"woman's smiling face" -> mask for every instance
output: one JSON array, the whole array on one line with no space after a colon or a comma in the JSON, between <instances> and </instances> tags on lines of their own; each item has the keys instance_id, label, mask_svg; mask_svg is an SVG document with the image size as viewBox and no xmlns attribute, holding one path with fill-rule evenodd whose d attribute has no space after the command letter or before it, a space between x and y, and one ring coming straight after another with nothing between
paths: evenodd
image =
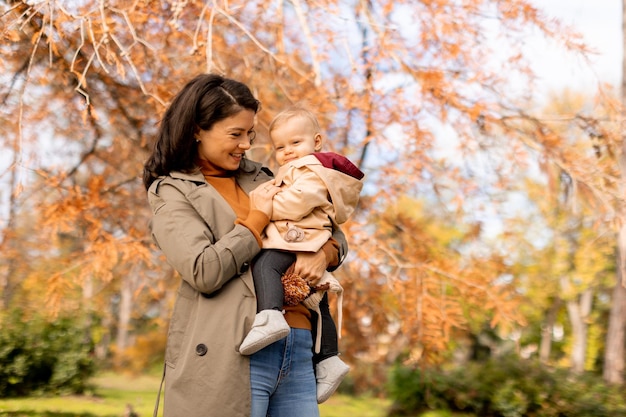
<instances>
[{"instance_id":1,"label":"woman's smiling face","mask_svg":"<svg viewBox=\"0 0 626 417\"><path fill-rule=\"evenodd\" d=\"M196 133L195 137L198 142L198 154L200 159L207 161L219 168L229 171L234 171L238 168L246 150L250 149L251 143L255 136L254 125L255 113L251 110L244 109L238 113L216 123L208 130L200 130Z\"/></svg>"}]
</instances>

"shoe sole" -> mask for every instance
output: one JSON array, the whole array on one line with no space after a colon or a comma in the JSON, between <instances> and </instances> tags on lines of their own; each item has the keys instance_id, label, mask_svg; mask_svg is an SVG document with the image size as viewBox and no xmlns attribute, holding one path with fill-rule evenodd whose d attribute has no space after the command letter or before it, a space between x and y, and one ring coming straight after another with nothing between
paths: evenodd
<instances>
[{"instance_id":1,"label":"shoe sole","mask_svg":"<svg viewBox=\"0 0 626 417\"><path fill-rule=\"evenodd\" d=\"M241 345L239 350L240 354L245 355L251 355L275 342L284 338L289 334L290 330L289 328L275 333L265 338L259 340L249 345Z\"/></svg>"}]
</instances>

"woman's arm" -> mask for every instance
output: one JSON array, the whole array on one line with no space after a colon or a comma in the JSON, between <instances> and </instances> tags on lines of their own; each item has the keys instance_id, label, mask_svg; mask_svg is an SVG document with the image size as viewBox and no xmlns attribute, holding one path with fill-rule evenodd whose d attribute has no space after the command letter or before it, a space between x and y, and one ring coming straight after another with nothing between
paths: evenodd
<instances>
[{"instance_id":1,"label":"woman's arm","mask_svg":"<svg viewBox=\"0 0 626 417\"><path fill-rule=\"evenodd\" d=\"M153 239L165 255L167 260L193 288L202 293L210 294L218 290L231 279L246 271L255 255L260 251L260 247L253 233L247 228L241 225L234 225L232 230L217 240L211 228L201 217L185 197L176 187L166 184L159 184L157 193L150 189L149 200L154 212L151 225Z\"/></svg>"},{"instance_id":2,"label":"woman's arm","mask_svg":"<svg viewBox=\"0 0 626 417\"><path fill-rule=\"evenodd\" d=\"M337 256L338 254L337 262L329 264L328 270L332 272L340 265L342 264L348 252L348 244L345 236L343 232L340 227L333 223L332 239L334 239L337 244Z\"/></svg>"}]
</instances>

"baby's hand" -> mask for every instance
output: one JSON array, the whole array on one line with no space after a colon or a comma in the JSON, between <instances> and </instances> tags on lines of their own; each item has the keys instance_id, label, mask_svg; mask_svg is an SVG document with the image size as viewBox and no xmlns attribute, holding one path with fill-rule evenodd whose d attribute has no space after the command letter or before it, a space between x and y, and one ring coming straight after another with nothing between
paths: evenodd
<instances>
[{"instance_id":1,"label":"baby's hand","mask_svg":"<svg viewBox=\"0 0 626 417\"><path fill-rule=\"evenodd\" d=\"M272 203L273 197L282 190L274 184L274 179L259 186L249 194L250 200L250 210L259 210L263 212L271 219L273 207Z\"/></svg>"}]
</instances>

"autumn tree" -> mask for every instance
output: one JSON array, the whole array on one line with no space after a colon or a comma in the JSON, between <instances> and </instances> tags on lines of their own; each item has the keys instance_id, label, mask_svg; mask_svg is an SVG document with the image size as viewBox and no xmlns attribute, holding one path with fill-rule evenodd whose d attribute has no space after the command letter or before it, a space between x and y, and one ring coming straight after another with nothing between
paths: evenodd
<instances>
[{"instance_id":1,"label":"autumn tree","mask_svg":"<svg viewBox=\"0 0 626 417\"><path fill-rule=\"evenodd\" d=\"M593 222L595 214L582 200L575 201L567 176L553 171L552 181L532 183L527 184L530 195L536 197L527 203L529 207L537 207L537 212L523 220L517 219L518 228L516 232L528 237L519 237L519 250L514 256L516 260L512 271L518 278L517 284L520 292L524 295L521 311L531 325L523 328L524 337L523 346L530 352L536 352L543 363L568 367L574 372L593 371L600 355L600 347L604 346L604 330L606 326L606 313L604 299L608 298L611 279L615 272L613 260L614 242L612 233L598 230L598 225ZM552 343L558 326L563 332L560 344L563 350L552 351ZM541 236L528 233L530 223L535 232L541 230ZM511 233L516 230L511 222ZM557 189L551 189L550 184L556 185Z\"/></svg>"},{"instance_id":2,"label":"autumn tree","mask_svg":"<svg viewBox=\"0 0 626 417\"><path fill-rule=\"evenodd\" d=\"M618 250L616 255L618 268L612 299L611 311L607 335L607 340L604 360L605 364L603 376L605 381L613 383L624 383L626 331L626 223L623 218L626 214L626 204L621 200L616 207L620 220L617 226L618 230L617 236ZM624 184L626 179L626 140L624 127L626 123L626 52L622 58L622 76L620 90L620 97L621 111L619 112L620 132L617 147L617 156L619 164L621 183L617 191L623 196L626 191ZM622 0L622 35L623 41L622 46L626 48L626 1Z\"/></svg>"},{"instance_id":3,"label":"autumn tree","mask_svg":"<svg viewBox=\"0 0 626 417\"><path fill-rule=\"evenodd\" d=\"M363 306L344 313L354 351L369 356L374 363L391 363L401 354L407 356L407 363L423 362L431 365L446 357L445 352L450 352L452 336L462 336L472 332L472 325L480 327L484 324L499 328L505 336L514 323L524 321L517 311L521 299L515 293L515 282L505 278L508 268L502 256L495 252L473 251L472 246L481 228L477 223L457 224L456 218L435 205L426 206L423 201L405 197L374 215L368 222L373 231L354 236L356 260L350 263L349 273L341 278L347 284L346 295L353 305Z\"/></svg>"},{"instance_id":4,"label":"autumn tree","mask_svg":"<svg viewBox=\"0 0 626 417\"><path fill-rule=\"evenodd\" d=\"M595 369L602 348L606 347L607 323L606 301L611 299L609 289L616 270L613 254L615 250L615 228L605 220L609 217L589 188L579 186L561 166L547 163L541 154L537 152L538 160L528 168L531 175L520 176L520 194L524 196L519 204L524 213L508 220L505 227L509 235L505 241L516 242L517 250L510 250L514 264L512 273L519 277L519 289L528 298L521 309L532 326L524 329L524 349L532 353L532 343L538 344L538 354L542 362L566 366L577 372ZM562 148L576 149L581 157L593 157L599 165L609 166L614 160L611 147L605 141L614 125L614 102L608 94L597 100L592 96L565 90L550 93L546 106L532 112L541 118L546 127L557 134ZM565 331L564 339L559 343L567 353L567 358L558 357L563 351L552 353L551 343L557 323Z\"/></svg>"},{"instance_id":5,"label":"autumn tree","mask_svg":"<svg viewBox=\"0 0 626 417\"><path fill-rule=\"evenodd\" d=\"M264 105L257 118L260 140L253 157L272 163L264 128L275 113L292 102L305 101L315 109L330 140L327 146L357 160L367 175L363 213L347 230L359 259L357 273L365 282L393 277L385 288L387 296L411 307L399 316L406 339L423 343L425 351L435 352L464 319L458 298L484 291L490 312L508 312L512 307L500 286L493 286L501 267L461 256L445 265L419 258L438 248L414 252L413 234L416 228L410 217L392 216L404 195L437 199L460 222L476 223L485 180L463 162L497 150L498 158L490 158L492 176L488 188L507 190L512 167L523 167L530 152L536 152L549 164L558 165L605 210L620 200L615 164L604 164L572 147L538 117L527 114L525 103L536 95L533 73L522 44L529 31L537 32L574 52L586 54L586 46L568 29L525 0L419 1L260 1L206 2L193 0L66 2L50 0L46 2L2 1L0 7L3 42L0 49L2 119L8 122L2 145L11 152L6 172L16 175L5 185L11 198L11 214L32 203L42 252L55 252L54 235L64 234L76 240L75 250L65 256L65 269L45 278L50 305L58 307L65 290L72 286L97 288L129 278L129 283L116 286L136 296L156 282L147 278L162 268L155 261L147 227L149 215L139 177L161 114L174 93L198 72L219 72L246 82ZM10 214L3 227L2 256L7 262L22 262L9 248L19 248ZM0 280L6 303L21 280L16 267L9 264ZM615 134L603 137L604 145L615 149ZM443 284L462 278L463 285L457 289ZM376 232L372 219L379 219L386 227ZM160 297L164 297L167 285L155 285ZM508 314L494 314L493 321L505 320ZM166 271L155 281L168 283ZM359 311L361 307L352 303L345 309ZM480 226L472 239L481 240Z\"/></svg>"},{"instance_id":6,"label":"autumn tree","mask_svg":"<svg viewBox=\"0 0 626 417\"><path fill-rule=\"evenodd\" d=\"M615 269L610 255L615 251L614 234L603 220L602 210L598 210L594 205L595 199L588 199L584 188L581 193L567 173L556 167L546 171L552 204L544 205L544 210L551 210L547 217L553 220L548 223L556 227L552 229L558 236L550 243L561 256L555 256L554 263L561 266L558 275L560 286L559 296L567 309L572 334L571 365L574 372L581 372L586 369L589 325L592 321L593 303L597 293L610 286L607 279ZM547 114L558 115L548 122L556 130L562 132L562 136L568 138L572 146L580 149L581 154L593 154L601 160L607 158L601 146L591 144L586 135L582 135L571 125L577 121L576 115L587 114L595 114L597 119L602 120L610 119L606 109L583 96L573 94L567 90L552 98L551 107L547 109Z\"/></svg>"}]
</instances>

